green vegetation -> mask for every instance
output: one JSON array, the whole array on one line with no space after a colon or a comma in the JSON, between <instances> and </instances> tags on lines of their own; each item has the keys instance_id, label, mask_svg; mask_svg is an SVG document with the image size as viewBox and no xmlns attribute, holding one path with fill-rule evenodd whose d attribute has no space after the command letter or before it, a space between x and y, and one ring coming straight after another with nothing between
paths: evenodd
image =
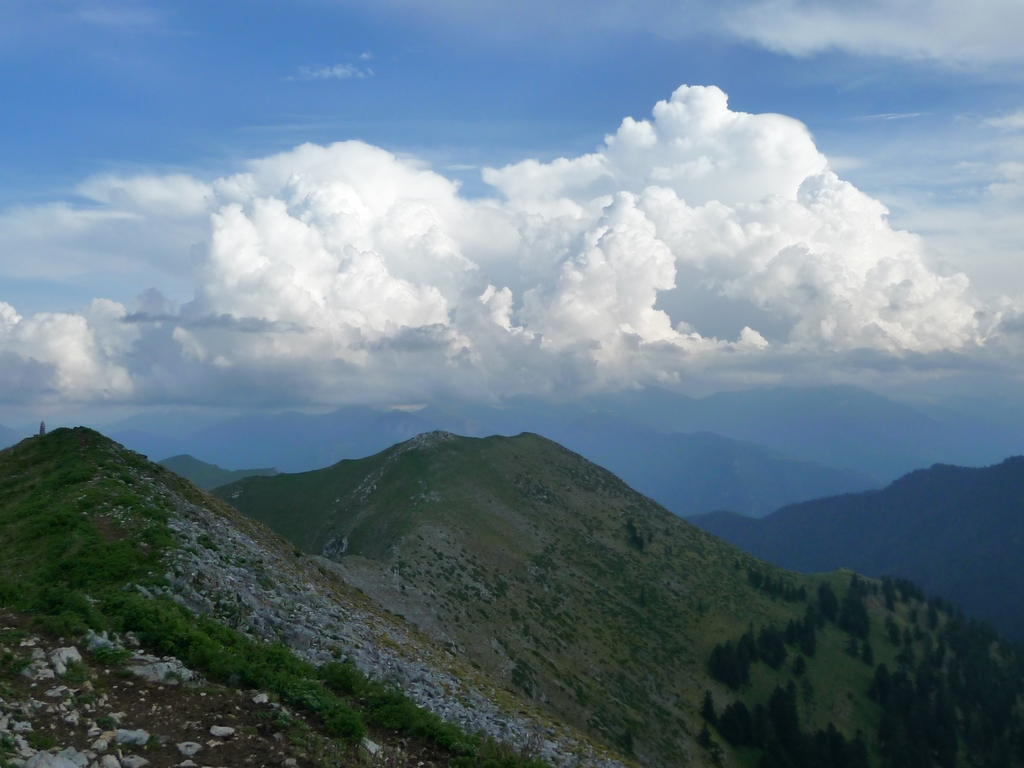
<instances>
[{"instance_id":1,"label":"green vegetation","mask_svg":"<svg viewBox=\"0 0 1024 768\"><path fill-rule=\"evenodd\" d=\"M956 768L962 744L971 766L1011 766L1024 764L1024 719L1020 710L1024 684L1024 649L1002 642L988 625L966 621L960 611L951 611L941 597L925 601L924 593L909 581L884 579L881 588L887 614L885 624L890 644L898 648L895 673L885 661L877 665L867 694L881 709L877 727L877 756L883 768ZM709 691L705 696L700 715L731 745L761 750L760 768L839 766L857 768L870 765L867 744L861 730L850 743L832 724L811 734L801 730L796 682L792 679L784 688L777 686L765 704L756 703L752 711L742 699L731 702L719 716ZM834 592L826 582L819 587L817 609L809 605L805 630L813 639L816 628L825 628L825 612L832 613L838 627L848 634L847 654L872 666L874 654L869 640L870 620L866 599L879 592L879 584L866 582L854 573L838 610ZM750 685L750 666L758 660L778 670L787 653L780 636L772 627L762 627L755 644L753 626L736 641L716 645L707 662L712 676L737 691ZM804 636L796 627L785 635L785 644L798 645ZM805 674L807 666L801 655L792 670L797 678ZM899 602L907 605L903 622L897 619L897 591ZM702 739L708 749L715 742L706 727ZM923 613L927 618L927 631L917 623Z\"/></svg>"},{"instance_id":2,"label":"green vegetation","mask_svg":"<svg viewBox=\"0 0 1024 768\"><path fill-rule=\"evenodd\" d=\"M59 429L0 453L0 604L34 614L42 628L66 637L82 636L87 630L135 633L148 650L175 656L216 682L274 692L282 701L315 715L327 733L352 742L365 734L366 723L433 742L455 755L460 765L511 768L536 764L484 738L467 734L415 706L399 692L367 680L353 667L344 665L343 686L333 666L321 670L295 656L283 645L257 642L209 618L198 617L166 597L147 598L126 586L163 587L164 557L175 545L168 524L174 496L198 504L210 503L195 487L88 429ZM96 656L112 664L124 659L124 651L96 649ZM4 658L8 669L17 662Z\"/></svg>"},{"instance_id":3,"label":"green vegetation","mask_svg":"<svg viewBox=\"0 0 1024 768\"><path fill-rule=\"evenodd\" d=\"M250 479L216 490L218 496L271 527L308 552L326 554L344 564L346 577L389 609L407 616L429 615L438 634L453 640L469 660L509 690L648 765L673 765L688 751L698 763L718 760L745 765L756 759L756 748L731 744L708 730L708 746L694 747L704 730L703 692L710 689L720 710L740 697L750 710L793 685L802 728L811 734L836 732L851 746L862 731L872 762L881 759L875 735L881 708L866 695L875 669L861 658L865 639L859 637L856 660L847 655L847 634L836 626L850 574L811 578L771 567L702 532L632 490L605 470L536 435L471 439L439 434L425 436L366 459L344 462L316 472ZM894 660L897 650L887 645L880 597L862 597L874 663ZM707 663L716 646L729 645L734 677L713 679Z\"/></svg>"},{"instance_id":4,"label":"green vegetation","mask_svg":"<svg viewBox=\"0 0 1024 768\"><path fill-rule=\"evenodd\" d=\"M249 479L216 491L240 510L270 525L307 552L326 553L343 564L348 577L386 607L406 615L428 615L471 661L515 692L649 765L675 765L686 750L697 763L830 768L1023 765L1020 653L981 625L971 623L906 580L871 581L846 571L811 578L768 566L683 522L577 455L534 435L476 440L440 434L420 438L374 456L309 473Z\"/></svg>"}]
</instances>

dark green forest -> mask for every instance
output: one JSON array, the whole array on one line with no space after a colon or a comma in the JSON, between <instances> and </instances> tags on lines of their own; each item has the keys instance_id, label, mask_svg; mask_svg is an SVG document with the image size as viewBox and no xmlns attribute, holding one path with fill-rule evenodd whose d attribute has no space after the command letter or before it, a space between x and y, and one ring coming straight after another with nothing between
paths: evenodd
<instances>
[{"instance_id":1,"label":"dark green forest","mask_svg":"<svg viewBox=\"0 0 1024 768\"><path fill-rule=\"evenodd\" d=\"M699 740L714 753L718 748L710 728L731 745L760 751L759 768L858 768L871 766L867 735L859 731L850 739L831 725L813 732L800 728L798 682L815 651L817 634L830 622L847 635L847 653L873 666L874 652L868 639L871 620L864 599L873 593L885 599L885 633L896 652L894 667L879 662L867 694L882 709L877 733L872 735L882 768L955 768L959 756L967 755L969 765L990 768L1024 765L1024 714L1019 702L1024 689L1024 647L1001 639L995 629L986 623L967 619L962 611L939 597L926 598L924 591L908 580L884 578L880 584L853 575L841 599L825 581L807 604L804 618L782 627L752 625L739 638L716 645L707 663L712 677L736 692L737 698L717 713L709 691L700 712L707 724ZM777 686L766 701L749 704L744 695L751 683L751 667L758 663L780 670L788 661L793 677L786 686ZM898 603L908 607L910 621L901 627L895 613Z\"/></svg>"}]
</instances>

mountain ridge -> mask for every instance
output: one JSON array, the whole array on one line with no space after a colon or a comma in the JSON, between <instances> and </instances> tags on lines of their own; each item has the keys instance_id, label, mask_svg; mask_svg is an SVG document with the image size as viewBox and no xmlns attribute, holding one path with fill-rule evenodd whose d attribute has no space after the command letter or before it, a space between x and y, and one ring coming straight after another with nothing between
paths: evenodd
<instances>
[{"instance_id":1,"label":"mountain ridge","mask_svg":"<svg viewBox=\"0 0 1024 768\"><path fill-rule=\"evenodd\" d=\"M868 697L873 669L860 656L897 668L900 649L887 634L890 623L902 629L926 611L921 601L887 606L879 583L864 583L846 571L810 577L775 569L696 529L582 457L536 434L474 438L435 433L418 437L373 456L306 473L249 478L215 490L216 495L271 526L306 551L328 557L332 569L384 607L403 616L518 694L652 767L720 759L745 766L757 758L744 737L726 727L726 749L703 731L706 710L737 712L740 702L757 713L766 699L781 701L794 689L803 726L861 749L857 732L877 732L880 706ZM815 627L809 655L792 662L749 665L749 683L726 683L709 659L735 652L737 639L776 647L765 659L793 659L782 638ZM855 631L845 618L817 619L821 590L859 608L865 618ZM915 654L935 637L919 633ZM878 745L873 740L862 745L879 759ZM942 617L935 632L956 620Z\"/></svg>"},{"instance_id":2,"label":"mountain ridge","mask_svg":"<svg viewBox=\"0 0 1024 768\"><path fill-rule=\"evenodd\" d=\"M1017 587L1024 579L1018 556L1024 537L1024 456L1015 456L988 467L974 468L941 464L911 472L882 489L788 505L757 521L726 513L692 517L689 521L749 552L782 567L811 573L844 566L873 577L888 575L904 577L969 608L970 614L989 622L1016 639L1024 639L1024 590Z\"/></svg>"},{"instance_id":3,"label":"mountain ridge","mask_svg":"<svg viewBox=\"0 0 1024 768\"><path fill-rule=\"evenodd\" d=\"M6 448L15 444L26 436L16 430L0 425L0 449Z\"/></svg>"},{"instance_id":4,"label":"mountain ridge","mask_svg":"<svg viewBox=\"0 0 1024 768\"><path fill-rule=\"evenodd\" d=\"M374 740L386 743L388 760L403 755L410 739L417 754L425 742L441 765L540 768L538 757L551 764L622 765L609 750L497 688L480 673L331 573L326 560L304 556L277 534L205 494L180 477L86 428L59 429L0 452L0 604L26 613L46 631L85 646L96 631L134 638L173 669L185 666L225 686L263 689L281 712L266 735L281 729L274 741L296 755L303 767L359 763L361 739L371 727ZM159 768L182 761L173 744L153 743L148 758ZM285 705L302 712L318 730L289 730ZM80 749L88 749L95 721L76 722ZM47 748L46 740L19 746L23 759ZM19 673L4 666L0 676Z\"/></svg>"},{"instance_id":5,"label":"mountain ridge","mask_svg":"<svg viewBox=\"0 0 1024 768\"><path fill-rule=\"evenodd\" d=\"M210 490L216 487L234 482L245 477L256 475L265 475L270 476L280 473L274 468L263 468L232 470L224 469L216 465L203 462L188 454L182 454L162 459L156 463L187 479L202 490Z\"/></svg>"},{"instance_id":6,"label":"mountain ridge","mask_svg":"<svg viewBox=\"0 0 1024 768\"><path fill-rule=\"evenodd\" d=\"M839 470L808 460L796 458L748 441L732 439L711 432L665 433L644 430L620 420L599 416L578 422L562 430L557 441L624 479L633 487L683 518L700 512L724 509L751 517L761 517L788 503L877 487L870 477L850 470Z\"/></svg>"}]
</instances>

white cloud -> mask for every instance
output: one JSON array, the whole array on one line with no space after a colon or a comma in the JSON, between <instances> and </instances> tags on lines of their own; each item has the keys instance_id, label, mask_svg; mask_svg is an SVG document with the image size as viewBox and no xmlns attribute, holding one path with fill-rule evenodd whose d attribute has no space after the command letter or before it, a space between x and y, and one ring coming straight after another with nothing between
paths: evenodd
<instances>
[{"instance_id":1,"label":"white cloud","mask_svg":"<svg viewBox=\"0 0 1024 768\"><path fill-rule=\"evenodd\" d=\"M298 79L307 80L332 80L363 79L373 74L372 69L358 67L352 64L334 64L336 65L320 68L302 68ZM364 60L365 55L359 57Z\"/></svg>"},{"instance_id":2,"label":"white cloud","mask_svg":"<svg viewBox=\"0 0 1024 768\"><path fill-rule=\"evenodd\" d=\"M132 395L133 383L126 369L116 362L130 349L135 330L118 322L126 315L123 305L103 299L96 299L83 314L53 313L40 313L24 319L8 304L0 301L0 352L8 367L38 367L45 371L44 379L34 379L35 392L4 392L7 399L55 397L66 401L119 400Z\"/></svg>"},{"instance_id":3,"label":"white cloud","mask_svg":"<svg viewBox=\"0 0 1024 768\"><path fill-rule=\"evenodd\" d=\"M640 193L651 184L670 188L692 205L715 200L728 204L741 200L758 200L771 195L794 196L802 180L826 167L826 158L817 150L805 126L792 118L771 114L753 115L729 110L725 93L715 87L682 87L669 100L658 102L653 111L654 122L626 118L600 151L571 160L560 159L546 165L530 160L498 170L485 170L484 179L504 192L511 203L540 210L552 201L565 205L569 200L582 206L601 196L624 190Z\"/></svg>"},{"instance_id":4,"label":"white cloud","mask_svg":"<svg viewBox=\"0 0 1024 768\"><path fill-rule=\"evenodd\" d=\"M1013 131L1024 130L1024 110L1018 110L1017 112L1000 117L985 119L984 124L988 126L1007 131Z\"/></svg>"},{"instance_id":5,"label":"white cloud","mask_svg":"<svg viewBox=\"0 0 1024 768\"><path fill-rule=\"evenodd\" d=\"M1024 26L1024 6L1014 0L977 0L969 4L955 0L889 0L885 2L818 2L810 0L763 0L739 6L726 16L726 24L735 34L754 40L770 49L797 56L805 56L832 49L844 50L856 54L932 60L946 64L988 64L1021 60L1022 54L1018 30Z\"/></svg>"},{"instance_id":6,"label":"white cloud","mask_svg":"<svg viewBox=\"0 0 1024 768\"><path fill-rule=\"evenodd\" d=\"M107 174L86 179L75 191L91 205L78 206L65 202L15 207L0 212L0 276L21 279L78 280L85 275L107 275L156 272L162 280L173 274L190 274L190 249L208 238L208 218L215 201L213 188L201 181L182 174L121 177Z\"/></svg>"},{"instance_id":7,"label":"white cloud","mask_svg":"<svg viewBox=\"0 0 1024 768\"><path fill-rule=\"evenodd\" d=\"M153 176L149 175L124 178L111 175L92 177L77 188L79 194L93 201L124 211L137 211L152 215L174 217L200 214L208 211L213 199L213 189L208 185L182 173L165 176Z\"/></svg>"},{"instance_id":8,"label":"white cloud","mask_svg":"<svg viewBox=\"0 0 1024 768\"><path fill-rule=\"evenodd\" d=\"M456 184L418 162L360 142L312 145L253 161L241 173L207 182L182 176L91 179L80 190L98 205L88 215L114 217L128 233L147 227L152 237L208 217L206 242L195 258L195 298L169 317L163 297L153 292L140 298L141 315L128 317L120 304L98 301L82 314L19 317L9 305L0 306L0 353L49 365L61 397L210 400L246 398L279 402L420 401L443 389L476 396L618 387L645 381L677 383L695 375L729 377L793 360L867 352L889 358L976 349L992 325L980 326L966 276L937 274L925 266L919 237L890 228L885 207L834 175L803 124L781 115L734 113L718 88L683 87L655 106L651 120L627 119L593 154L544 163L533 160L483 172L496 197L469 201ZM744 302L789 330L781 337L749 321L729 339L700 334L701 314L682 300L665 311L662 299L690 290L693 282L725 301Z\"/></svg>"}]
</instances>

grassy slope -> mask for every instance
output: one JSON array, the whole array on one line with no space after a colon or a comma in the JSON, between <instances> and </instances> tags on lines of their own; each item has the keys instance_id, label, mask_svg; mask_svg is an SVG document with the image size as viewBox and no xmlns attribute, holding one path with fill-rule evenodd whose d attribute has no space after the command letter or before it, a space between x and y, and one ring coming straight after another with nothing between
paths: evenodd
<instances>
[{"instance_id":1,"label":"grassy slope","mask_svg":"<svg viewBox=\"0 0 1024 768\"><path fill-rule=\"evenodd\" d=\"M776 570L686 523L623 484L611 474L548 440L526 433L514 438L473 439L436 436L409 450L412 441L375 456L308 473L249 479L218 490L217 494L312 553L347 536L346 564L364 572L363 588L386 605L413 618L435 616L434 632L461 647L472 661L563 718L654 764L678 764L688 752L699 762L706 760L692 742L701 725L697 711L705 689L713 690L719 709L736 696L708 677L706 661L715 643L738 637L750 623L780 625L803 614L805 604L772 599L748 585L747 568L755 568L813 591L820 579ZM811 690L803 709L807 723L821 728L831 721L850 736L859 728L873 734L879 711L865 696L874 669L843 654L846 636L830 624L819 639L820 651L809 663ZM776 683L789 681L791 674L757 664L752 668L753 684L743 695L750 702L763 701ZM890 661L896 651L882 639L882 604L870 598L876 661ZM826 576L841 597L850 574ZM642 552L630 538L629 521L644 540Z\"/></svg>"},{"instance_id":2,"label":"grassy slope","mask_svg":"<svg viewBox=\"0 0 1024 768\"><path fill-rule=\"evenodd\" d=\"M277 469L269 468L246 469L240 470L226 470L216 465L201 461L187 454L162 459L158 464L185 478L203 490L209 490L219 486L228 484L250 476L274 475L278 473Z\"/></svg>"},{"instance_id":3,"label":"grassy slope","mask_svg":"<svg viewBox=\"0 0 1024 768\"><path fill-rule=\"evenodd\" d=\"M44 629L78 641L87 629L137 632L147 650L175 656L212 679L233 685L270 691L287 704L306 710L319 721L323 733L344 743L361 738L367 722L401 735L423 738L449 753L451 765L514 768L528 763L498 745L467 734L415 706L400 693L366 679L349 664L318 670L280 645L259 643L208 618L197 617L167 598L148 599L124 588L131 583L162 587L166 554L176 546L168 524L175 498L202 505L227 518L237 517L236 511L215 501L181 478L89 429L59 429L0 452L0 604L31 613ZM249 531L253 536L277 539L271 532ZM318 580L312 569L302 577L311 583Z\"/></svg>"}]
</instances>

